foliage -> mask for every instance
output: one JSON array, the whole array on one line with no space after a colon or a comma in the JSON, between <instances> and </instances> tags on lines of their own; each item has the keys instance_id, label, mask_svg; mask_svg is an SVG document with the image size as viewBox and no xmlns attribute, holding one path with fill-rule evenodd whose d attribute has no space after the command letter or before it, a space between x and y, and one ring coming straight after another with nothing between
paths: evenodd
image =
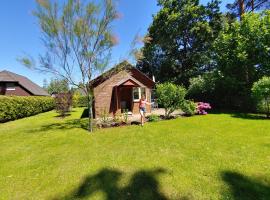
<instances>
[{"instance_id":1,"label":"foliage","mask_svg":"<svg viewBox=\"0 0 270 200\"><path fill-rule=\"evenodd\" d=\"M165 117L170 117L170 116L175 110L180 108L182 103L184 102L184 99L186 94L186 90L184 87L176 85L172 83L162 83L164 84L159 84L156 86L156 90L157 100L159 104L163 105L163 106L165 110Z\"/></svg>"},{"instance_id":2,"label":"foliage","mask_svg":"<svg viewBox=\"0 0 270 200\"><path fill-rule=\"evenodd\" d=\"M160 121L160 117L159 116L155 114L152 114L147 117L149 122L155 122Z\"/></svg>"},{"instance_id":3,"label":"foliage","mask_svg":"<svg viewBox=\"0 0 270 200\"><path fill-rule=\"evenodd\" d=\"M216 99L215 93L217 85L217 79L218 81L222 77L220 73L220 72L214 70L211 72L205 73L196 77L190 79L190 84L188 90L188 97L197 101L205 101L207 100L212 102L215 103L215 99Z\"/></svg>"},{"instance_id":4,"label":"foliage","mask_svg":"<svg viewBox=\"0 0 270 200\"><path fill-rule=\"evenodd\" d=\"M4 122L18 119L34 115L54 109L55 104L54 103L54 99L50 97L39 97L31 96L27 97L17 96L0 96L0 122Z\"/></svg>"},{"instance_id":5,"label":"foliage","mask_svg":"<svg viewBox=\"0 0 270 200\"><path fill-rule=\"evenodd\" d=\"M206 115L207 114L206 110L212 109L212 108L209 103L199 102L198 101L196 108L197 106L197 113L201 115Z\"/></svg>"},{"instance_id":6,"label":"foliage","mask_svg":"<svg viewBox=\"0 0 270 200\"><path fill-rule=\"evenodd\" d=\"M80 96L78 100L77 108L78 107L87 107L88 105L88 97L86 96Z\"/></svg>"},{"instance_id":7,"label":"foliage","mask_svg":"<svg viewBox=\"0 0 270 200\"><path fill-rule=\"evenodd\" d=\"M252 91L253 96L256 98L258 105L258 110L263 112L266 113L267 117L270 118L270 77L263 77L263 78L253 84Z\"/></svg>"},{"instance_id":8,"label":"foliage","mask_svg":"<svg viewBox=\"0 0 270 200\"><path fill-rule=\"evenodd\" d=\"M51 96L54 93L58 94L59 93L65 93L69 91L69 85L67 80L63 79L51 79L50 83L49 84L46 89L47 89L48 92Z\"/></svg>"},{"instance_id":9,"label":"foliage","mask_svg":"<svg viewBox=\"0 0 270 200\"><path fill-rule=\"evenodd\" d=\"M270 11L265 11L267 12L252 14L248 14L244 15L241 22L237 21L231 23L227 23L219 36L216 40L214 46L215 53L213 55L213 59L216 63L216 70L220 71L221 77L217 79L215 92L216 102L220 107L227 108L232 108L246 110L253 110L253 104L251 98L251 88L254 82L261 78L263 76L270 76L270 70L269 54L270 48L270 30L269 26L270 22Z\"/></svg>"},{"instance_id":10,"label":"foliage","mask_svg":"<svg viewBox=\"0 0 270 200\"><path fill-rule=\"evenodd\" d=\"M186 100L181 104L181 108L180 106L181 110L186 114L184 115L191 116L196 114L196 108L197 104L192 101L188 100Z\"/></svg>"},{"instance_id":11,"label":"foliage","mask_svg":"<svg viewBox=\"0 0 270 200\"><path fill-rule=\"evenodd\" d=\"M88 97L79 93L78 91L75 91L72 96L72 106L75 107L87 107L88 105Z\"/></svg>"},{"instance_id":12,"label":"foliage","mask_svg":"<svg viewBox=\"0 0 270 200\"><path fill-rule=\"evenodd\" d=\"M73 107L76 108L74 107L79 107L79 101L82 96L78 91L74 91L72 95L72 107ZM87 104L84 106L87 107Z\"/></svg>"},{"instance_id":13,"label":"foliage","mask_svg":"<svg viewBox=\"0 0 270 200\"><path fill-rule=\"evenodd\" d=\"M104 123L109 123L110 120L108 110L107 112L108 109L107 108L103 108L101 111L100 116L101 122Z\"/></svg>"},{"instance_id":14,"label":"foliage","mask_svg":"<svg viewBox=\"0 0 270 200\"><path fill-rule=\"evenodd\" d=\"M95 1L83 1L73 0L63 1L37 0L37 8L34 13L38 20L41 29L43 46L45 47L45 53L39 56L39 61L36 66L32 58L27 57L19 58L19 61L27 67L31 67L42 72L47 72L64 79L71 85L82 89L88 95L89 125L89 131L92 131L93 112L92 111L93 95L92 86L88 83L92 80L94 73L104 70L108 63L110 56L112 47L116 44L116 39L113 35L111 26L114 20L118 17L112 0L104 0L102 4Z\"/></svg>"},{"instance_id":15,"label":"foliage","mask_svg":"<svg viewBox=\"0 0 270 200\"><path fill-rule=\"evenodd\" d=\"M127 124L128 122L128 109L124 109L123 111L124 111L122 115L123 119L123 122Z\"/></svg>"},{"instance_id":16,"label":"foliage","mask_svg":"<svg viewBox=\"0 0 270 200\"><path fill-rule=\"evenodd\" d=\"M222 27L222 16L219 7L219 1L214 0L205 5L200 5L198 0L171 0L167 1L163 0L159 0L159 6L161 6L161 10L154 16L153 22L149 28L149 32L147 37L152 39L147 41L143 49L143 54L144 58L138 64L138 68L144 72L156 76L158 81L165 82L173 82L177 84L181 84L188 85L189 78L199 74L209 68L211 63L210 56L210 50L214 41Z\"/></svg>"},{"instance_id":17,"label":"foliage","mask_svg":"<svg viewBox=\"0 0 270 200\"><path fill-rule=\"evenodd\" d=\"M234 0L234 2L232 3L227 4L226 6L229 10L229 13L231 17L240 17L244 14L249 12L253 12L257 10L265 10L270 8L270 2L267 0Z\"/></svg>"},{"instance_id":18,"label":"foliage","mask_svg":"<svg viewBox=\"0 0 270 200\"><path fill-rule=\"evenodd\" d=\"M70 93L60 93L55 96L56 110L60 115L61 117L65 117L70 110L72 105L72 94Z\"/></svg>"},{"instance_id":19,"label":"foliage","mask_svg":"<svg viewBox=\"0 0 270 200\"><path fill-rule=\"evenodd\" d=\"M113 117L113 122L119 123L122 122L122 115L120 114L115 114Z\"/></svg>"}]
</instances>

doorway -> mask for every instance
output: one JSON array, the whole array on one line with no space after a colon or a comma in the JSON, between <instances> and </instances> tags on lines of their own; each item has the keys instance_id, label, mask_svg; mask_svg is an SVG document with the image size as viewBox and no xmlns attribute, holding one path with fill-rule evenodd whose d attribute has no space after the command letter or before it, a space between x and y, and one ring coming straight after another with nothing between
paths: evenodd
<instances>
[{"instance_id":1,"label":"doorway","mask_svg":"<svg viewBox=\"0 0 270 200\"><path fill-rule=\"evenodd\" d=\"M122 114L125 110L128 110L130 113L132 110L132 87L126 87L124 86L120 88L120 102L121 110Z\"/></svg>"}]
</instances>

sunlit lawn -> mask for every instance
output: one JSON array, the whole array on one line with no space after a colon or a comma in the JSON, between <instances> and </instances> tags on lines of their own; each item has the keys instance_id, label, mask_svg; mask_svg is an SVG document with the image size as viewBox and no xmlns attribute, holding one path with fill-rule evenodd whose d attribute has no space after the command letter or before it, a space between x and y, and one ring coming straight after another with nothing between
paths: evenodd
<instances>
[{"instance_id":1,"label":"sunlit lawn","mask_svg":"<svg viewBox=\"0 0 270 200\"><path fill-rule=\"evenodd\" d=\"M55 117L56 113L54 111L0 125L0 199L6 200L49 199L104 199L109 200L127 199L146 200L167 199L197 200L206 199L263 200L270 200L270 121L247 116L224 114L211 114L207 116L198 116L154 123L147 123L145 127L133 126L99 130L92 134L81 128L79 119L83 109L76 109L70 116L63 120Z\"/></svg>"}]
</instances>

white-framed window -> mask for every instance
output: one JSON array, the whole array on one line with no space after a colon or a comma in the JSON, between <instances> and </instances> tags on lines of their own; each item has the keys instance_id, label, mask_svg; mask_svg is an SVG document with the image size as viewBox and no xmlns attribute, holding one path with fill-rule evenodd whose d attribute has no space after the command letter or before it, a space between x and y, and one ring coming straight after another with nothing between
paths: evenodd
<instances>
[{"instance_id":1,"label":"white-framed window","mask_svg":"<svg viewBox=\"0 0 270 200\"><path fill-rule=\"evenodd\" d=\"M133 101L139 101L143 95L146 97L146 89L142 87L134 87L133 90Z\"/></svg>"},{"instance_id":2,"label":"white-framed window","mask_svg":"<svg viewBox=\"0 0 270 200\"><path fill-rule=\"evenodd\" d=\"M14 91L15 89L15 83L6 83L6 90L9 91Z\"/></svg>"}]
</instances>

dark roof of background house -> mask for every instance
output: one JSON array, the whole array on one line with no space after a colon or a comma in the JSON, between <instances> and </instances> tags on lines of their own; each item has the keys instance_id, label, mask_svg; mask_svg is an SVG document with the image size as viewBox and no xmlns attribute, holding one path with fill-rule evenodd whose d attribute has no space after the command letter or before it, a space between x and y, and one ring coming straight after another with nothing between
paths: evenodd
<instances>
[{"instance_id":1,"label":"dark roof of background house","mask_svg":"<svg viewBox=\"0 0 270 200\"><path fill-rule=\"evenodd\" d=\"M36 84L32 82L32 81L25 77L9 71L5 70L0 72L0 82L16 82L24 88L34 95L39 96L49 96L49 94L42 88Z\"/></svg>"},{"instance_id":2,"label":"dark roof of background house","mask_svg":"<svg viewBox=\"0 0 270 200\"><path fill-rule=\"evenodd\" d=\"M121 71L125 70L129 70L133 69L138 71L140 74L148 79L153 82L153 80L151 79L135 67L131 65L128 61L123 61L104 73L97 77L91 81L90 80L90 84L94 87L95 87L100 84L104 81L111 77L111 76L120 72Z\"/></svg>"}]
</instances>

